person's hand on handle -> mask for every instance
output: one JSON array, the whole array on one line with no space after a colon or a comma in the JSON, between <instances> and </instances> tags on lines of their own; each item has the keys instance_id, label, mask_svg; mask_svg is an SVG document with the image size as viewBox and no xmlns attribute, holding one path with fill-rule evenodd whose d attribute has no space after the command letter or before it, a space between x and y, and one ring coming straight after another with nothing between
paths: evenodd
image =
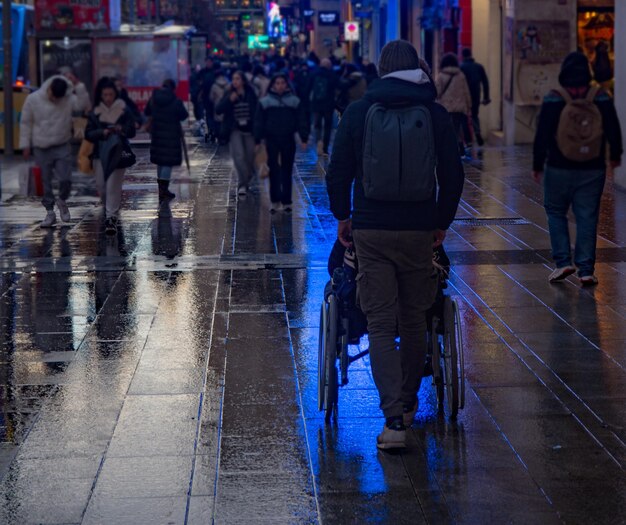
<instances>
[{"instance_id":1,"label":"person's hand on handle","mask_svg":"<svg viewBox=\"0 0 626 525\"><path fill-rule=\"evenodd\" d=\"M445 230L441 230L437 229L439 230L435 230L434 237L433 248L436 248L442 245L444 240L445 240L446 235L446 231Z\"/></svg>"},{"instance_id":2,"label":"person's hand on handle","mask_svg":"<svg viewBox=\"0 0 626 525\"><path fill-rule=\"evenodd\" d=\"M348 219L338 222L338 233L337 235L340 242L344 247L349 248L353 246L352 236L352 232L351 219Z\"/></svg>"}]
</instances>

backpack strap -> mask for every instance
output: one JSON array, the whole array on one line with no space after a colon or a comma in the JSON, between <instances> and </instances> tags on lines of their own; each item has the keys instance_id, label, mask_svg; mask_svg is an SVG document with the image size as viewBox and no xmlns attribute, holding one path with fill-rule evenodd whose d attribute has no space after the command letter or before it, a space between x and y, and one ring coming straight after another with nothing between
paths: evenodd
<instances>
[{"instance_id":1,"label":"backpack strap","mask_svg":"<svg viewBox=\"0 0 626 525\"><path fill-rule=\"evenodd\" d=\"M566 104L570 104L573 100L571 96L568 91L564 88L563 87L559 87L554 90L554 91L560 94L563 99L565 100Z\"/></svg>"},{"instance_id":2,"label":"backpack strap","mask_svg":"<svg viewBox=\"0 0 626 525\"><path fill-rule=\"evenodd\" d=\"M594 100L601 88L600 87L600 86L595 85L597 86L591 86L589 90L585 99L588 101L593 102Z\"/></svg>"},{"instance_id":3,"label":"backpack strap","mask_svg":"<svg viewBox=\"0 0 626 525\"><path fill-rule=\"evenodd\" d=\"M447 83L443 89L441 94L439 96L440 100L443 96L447 91L450 86L456 75L457 74L450 74L450 78Z\"/></svg>"}]
</instances>

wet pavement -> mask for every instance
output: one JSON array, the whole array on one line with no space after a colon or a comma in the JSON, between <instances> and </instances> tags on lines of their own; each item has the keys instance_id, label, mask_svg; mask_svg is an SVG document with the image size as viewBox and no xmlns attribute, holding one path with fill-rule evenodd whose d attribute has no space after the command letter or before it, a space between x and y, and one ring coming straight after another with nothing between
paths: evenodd
<instances>
[{"instance_id":1,"label":"wet pavement","mask_svg":"<svg viewBox=\"0 0 626 525\"><path fill-rule=\"evenodd\" d=\"M549 244L540 190L528 177L529 153L525 148L485 150L484 159L467 164L467 181L459 214L445 244L453 263L450 292L458 298L462 312L468 386L466 406L455 423L438 414L430 381L423 381L417 421L409 433L409 448L402 455L377 452L374 441L383 424L367 357L350 367L350 384L340 390L338 423L327 425L317 409L317 344L320 304L327 276L325 260L334 240L335 223L328 210L322 166L312 151L298 156L294 214L270 216L266 181L239 203L227 153L205 145L193 147L191 171L177 170L172 205L158 209L154 171L143 153L126 180L121 231L107 240L92 180L82 176L76 181L71 224L46 232L36 227L43 208L31 200L10 199L0 207L0 397L0 523L22 524L375 523L623 523L626 512L626 371L626 195L606 186L598 248L598 287L582 289L572 277L558 286L549 285Z\"/></svg>"}]
</instances>

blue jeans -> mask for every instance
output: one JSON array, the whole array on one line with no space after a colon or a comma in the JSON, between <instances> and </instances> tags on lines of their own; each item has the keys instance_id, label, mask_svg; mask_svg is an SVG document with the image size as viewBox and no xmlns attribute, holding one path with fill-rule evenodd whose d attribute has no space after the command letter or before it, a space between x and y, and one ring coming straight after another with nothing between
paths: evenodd
<instances>
[{"instance_id":1,"label":"blue jeans","mask_svg":"<svg viewBox=\"0 0 626 525\"><path fill-rule=\"evenodd\" d=\"M594 274L597 228L602 193L605 182L605 170L572 170L555 168L547 166L545 171L544 182L544 205L547 215L553 258L558 268L572 265L571 248L567 215L570 205L576 220L576 239L574 255L574 262L577 268L579 277L589 276Z\"/></svg>"},{"instance_id":2,"label":"blue jeans","mask_svg":"<svg viewBox=\"0 0 626 525\"><path fill-rule=\"evenodd\" d=\"M170 166L157 166L157 178L161 180L164 180L169 181L171 178L172 171L172 167Z\"/></svg>"}]
</instances>

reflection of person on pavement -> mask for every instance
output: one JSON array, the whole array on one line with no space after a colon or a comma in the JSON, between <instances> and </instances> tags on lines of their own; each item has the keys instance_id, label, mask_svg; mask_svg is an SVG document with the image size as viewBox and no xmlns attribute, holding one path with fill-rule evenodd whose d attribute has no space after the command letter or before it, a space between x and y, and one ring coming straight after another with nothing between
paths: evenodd
<instances>
[{"instance_id":1,"label":"reflection of person on pavement","mask_svg":"<svg viewBox=\"0 0 626 525\"><path fill-rule=\"evenodd\" d=\"M182 247L182 223L181 219L173 219L169 203L170 202L166 201L161 204L158 219L153 223L151 235L152 239L152 250L154 255L162 255L169 259L173 259L180 254Z\"/></svg>"}]
</instances>

